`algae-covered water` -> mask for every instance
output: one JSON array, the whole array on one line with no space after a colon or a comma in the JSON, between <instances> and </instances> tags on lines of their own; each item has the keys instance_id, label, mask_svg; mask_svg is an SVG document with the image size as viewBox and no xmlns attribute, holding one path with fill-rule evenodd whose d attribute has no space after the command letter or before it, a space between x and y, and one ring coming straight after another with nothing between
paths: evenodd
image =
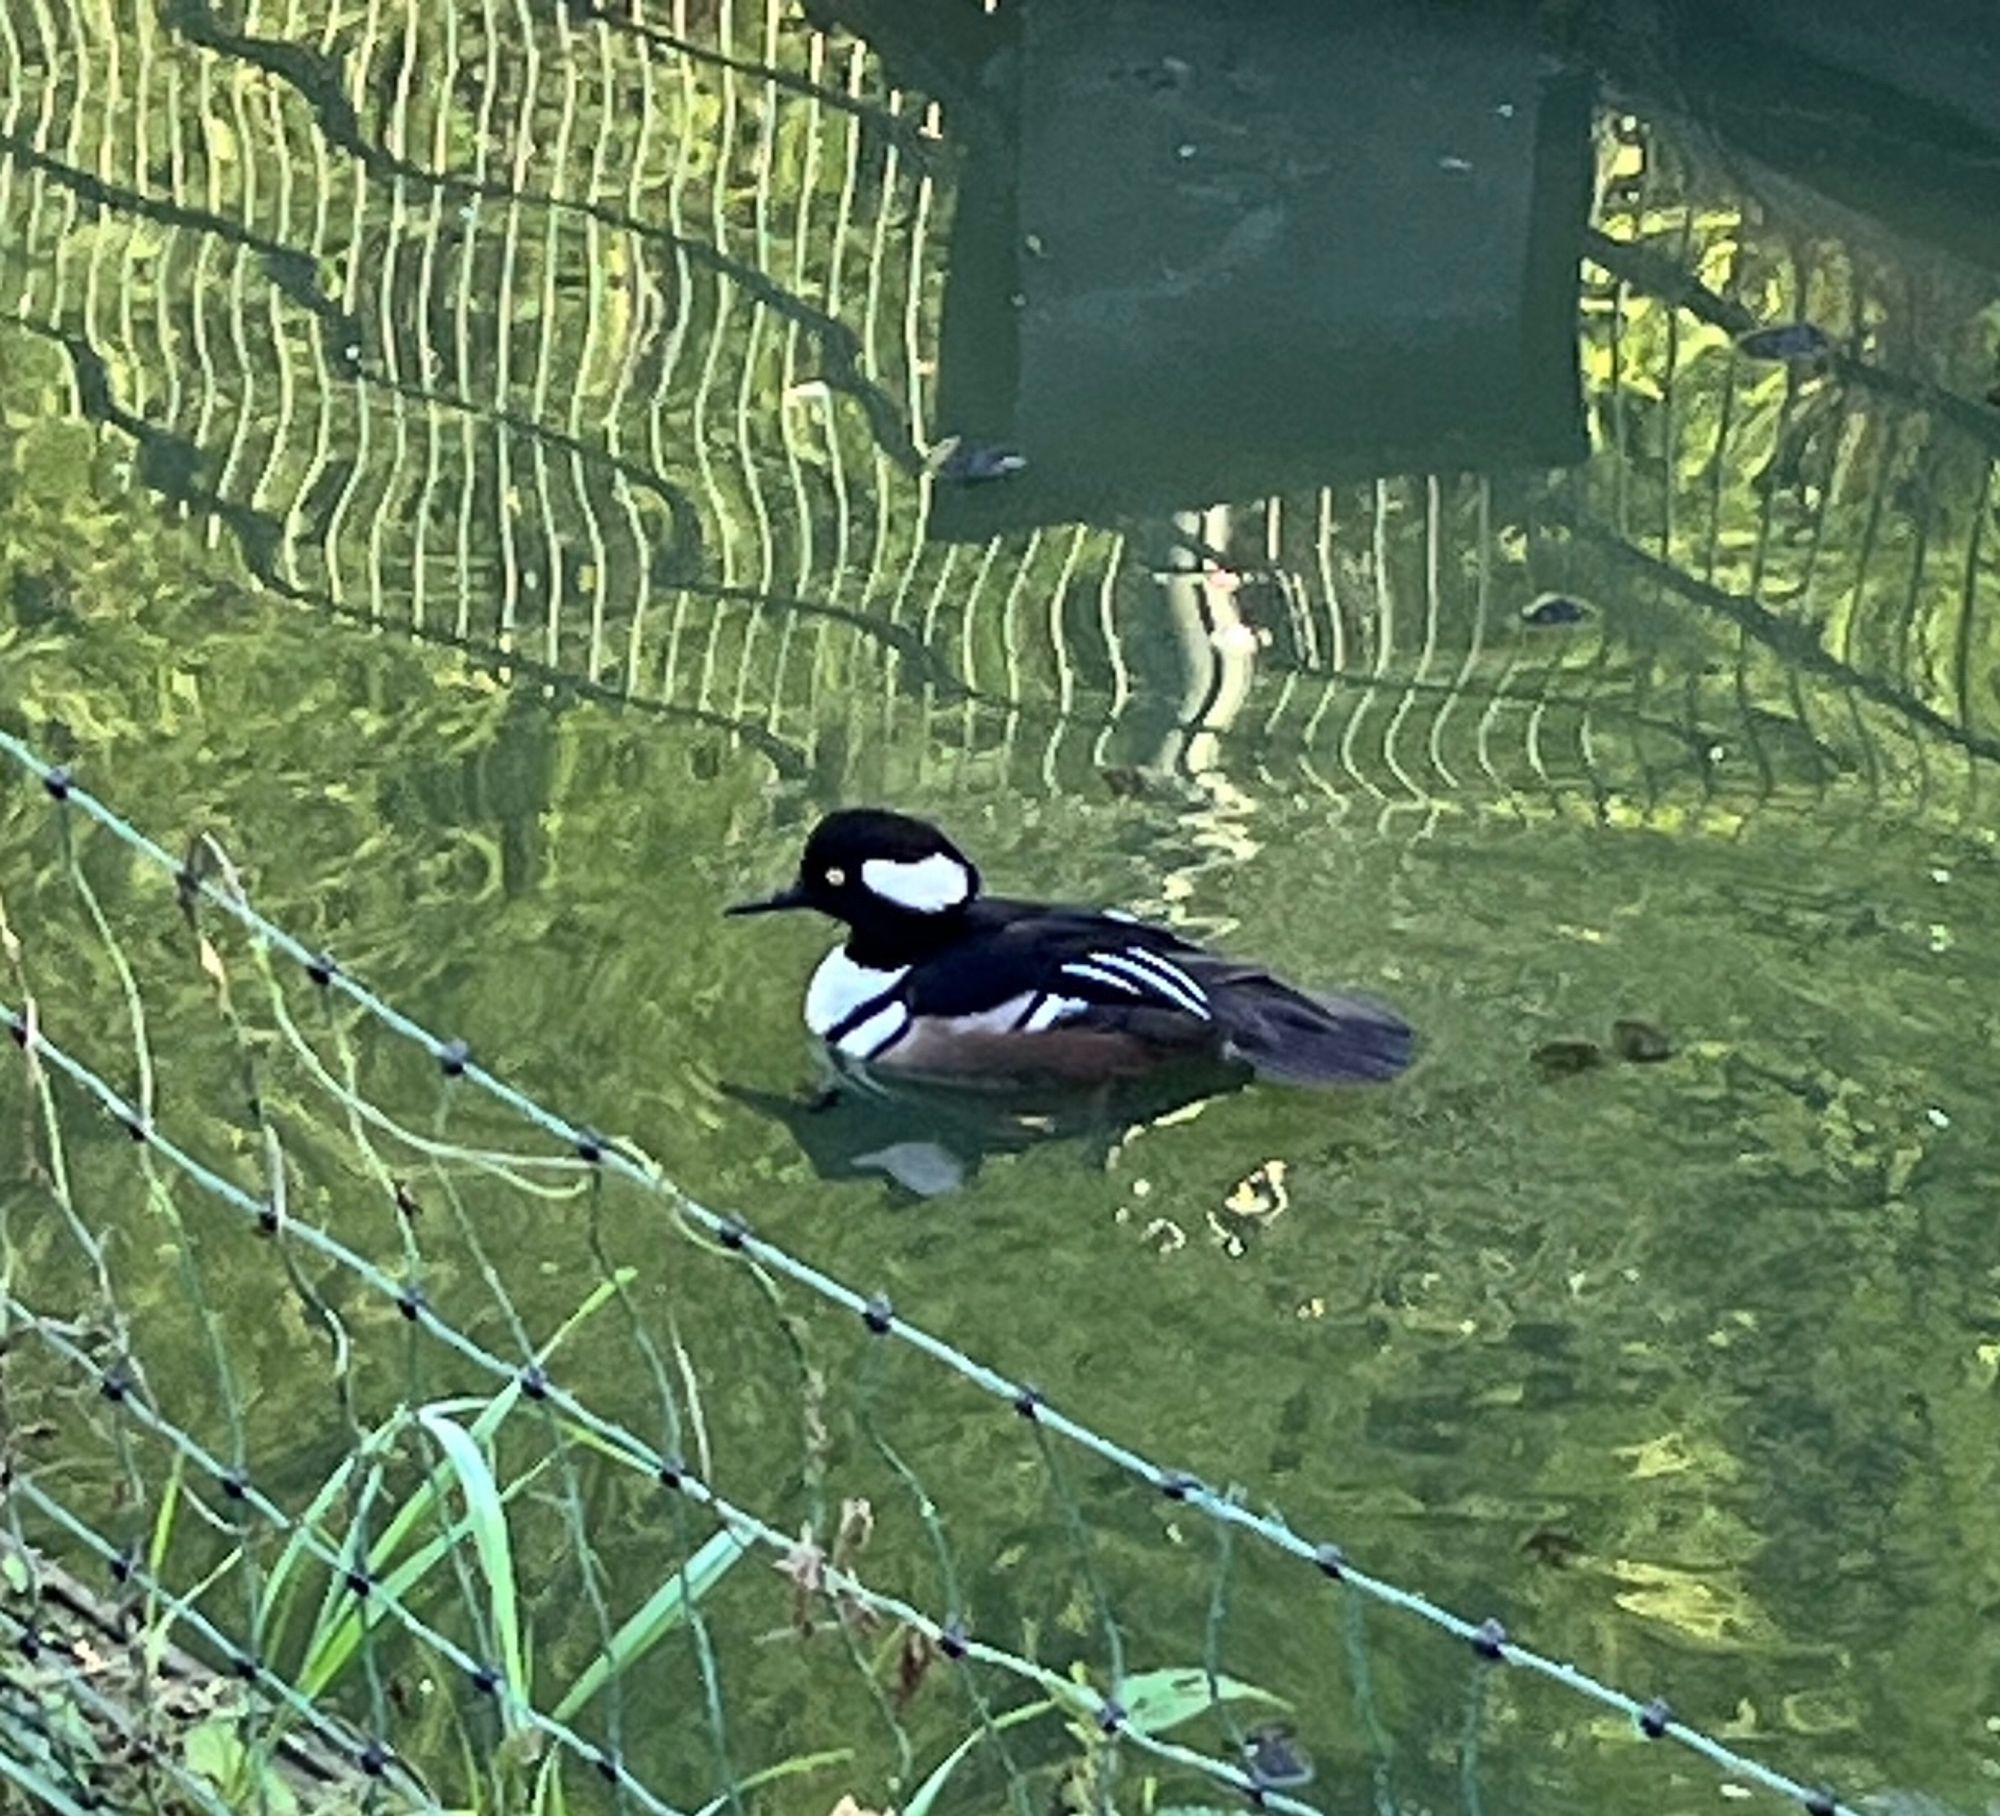
<instances>
[{"instance_id":1,"label":"algae-covered water","mask_svg":"<svg viewBox=\"0 0 2000 1816\"><path fill-rule=\"evenodd\" d=\"M644 1151L674 1184L1140 1452L1681 1717L1780 1773L1905 1810L1988 1810L2000 1796L1999 842L2000 340L1974 42L1918 19L1893 71L1779 8L1713 21L1290 8L430 7L9 8L0 63L0 726L190 864L559 1115ZM0 1259L13 1537L94 1570L52 1499L241 1636L283 1540L262 1527L230 1567L232 1497L44 1341L76 1344L292 1515L381 1419L491 1382L302 1229L421 1287L442 1323L513 1364L614 1276L626 1282L548 1360L558 1385L787 1533L871 1529L847 1558L871 1585L1094 1687L1205 1662L1285 1699L1319 1809L1700 1810L1751 1792L1703 1759L1321 1577L1035 1430L931 1360L696 1239L665 1195L599 1172L234 927L12 760L0 764L0 998L176 1144L159 1152L18 1055L0 1070ZM719 917L787 876L818 813L864 801L936 817L1000 888L1156 915L1303 979L1386 995L1421 1031L1419 1064L1392 1088L1329 1096L1261 1087L1146 1126L986 1144L929 1115L812 1100L798 1001L828 928ZM1000 1665L924 1668L899 1629L798 1593L799 1556L741 1563L640 1669L566 1719L672 1808L886 1809L1032 1686ZM497 1441L529 1694L544 1711L714 1524L528 1405ZM554 1794L447 1663L392 1619L328 1704L397 1745L452 1803ZM973 1748L937 1808L1238 1807L1239 1794L1043 1717ZM505 1652L487 1551L409 1586L408 1609L477 1657ZM374 1530L427 1453L411 1432L388 1450L377 1498L330 1500L326 1531ZM1245 1702L1172 1736L1225 1760L1263 1709ZM954 1151L911 1192L869 1157L919 1139ZM1026 466L966 484L941 442L1025 456ZM275 1243L212 1180L285 1204ZM615 1795L577 1760L561 1780L577 1808ZM0 1746L49 1757L9 1702ZM259 1648L298 1680L298 1627Z\"/></svg>"}]
</instances>

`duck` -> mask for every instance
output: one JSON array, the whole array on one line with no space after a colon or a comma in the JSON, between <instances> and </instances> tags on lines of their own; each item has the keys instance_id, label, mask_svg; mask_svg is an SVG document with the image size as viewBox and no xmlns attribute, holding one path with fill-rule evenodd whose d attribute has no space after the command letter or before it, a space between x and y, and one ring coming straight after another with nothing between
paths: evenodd
<instances>
[{"instance_id":1,"label":"duck","mask_svg":"<svg viewBox=\"0 0 2000 1816\"><path fill-rule=\"evenodd\" d=\"M1211 951L1173 930L1122 912L987 894L977 865L941 828L924 819L881 807L855 807L828 813L809 832L794 880L774 894L728 906L731 917L812 910L844 926L846 936L817 965L804 996L805 1025L838 1070L953 1087L1113 1086L1167 1070L1203 1070L1232 1081L1321 1086L1387 1082L1412 1064L1415 1031L1392 1007L1360 992L1314 993L1287 982L1263 965Z\"/></svg>"}]
</instances>

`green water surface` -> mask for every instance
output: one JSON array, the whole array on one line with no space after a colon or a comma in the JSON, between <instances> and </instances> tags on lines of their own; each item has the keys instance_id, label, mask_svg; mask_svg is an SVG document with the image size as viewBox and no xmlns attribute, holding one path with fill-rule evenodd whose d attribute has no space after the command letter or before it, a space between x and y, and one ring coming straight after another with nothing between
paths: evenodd
<instances>
[{"instance_id":1,"label":"green water surface","mask_svg":"<svg viewBox=\"0 0 2000 1816\"><path fill-rule=\"evenodd\" d=\"M1141 1451L1678 1714L1782 1772L1909 1809L1988 1810L2000 1794L2000 1064L2000 544L1994 262L1928 199L1842 173L1691 100L1674 38L1606 50L1591 21L1207 20L1023 6L911 24L897 8L211 5L121 14L57 2L8 10L0 62L0 723L179 855L208 833L268 916L552 1109L644 1150L674 1183ZM38 1025L221 1175L264 1191L276 1136L289 1204L513 1361L621 1266L632 1289L562 1346L558 1381L789 1533L868 1498L867 1580L1065 1673L1215 1663L1286 1698L1325 1810L1697 1811L1738 1789L1707 1763L1321 1578L1033 1430L932 1362L691 1239L660 1193L479 1161L560 1147L281 962L267 989L250 942L9 762L0 766L0 997ZM828 927L720 919L723 904L783 881L816 814L865 801L937 817L999 887L1155 915L1311 983L1364 985L1418 1026L1420 1062L1391 1088L1330 1096L1260 1087L1155 1125L976 1154L961 1190L913 1196L855 1156L951 1132L918 1115L811 1114L799 999ZM324 1255L259 1240L242 1215L14 1059L0 1069L0 1236L10 1316L126 1330L151 1403L294 1510L376 1419L478 1380ZM680 1809L798 1754L846 1757L744 1796L759 1810L895 1807L979 1718L942 1666L899 1705L892 1629L796 1631L786 1579L757 1557L715 1593L709 1663L678 1636L622 1688L616 1734L633 1772ZM600 1640L711 1527L523 1409L499 1453L529 1483L512 1518L537 1701L550 1707ZM120 1546L153 1530L168 1453L21 1337L7 1352L22 1466ZM1234 1806L1127 1751L1115 1781L1058 1789L1081 1744L1046 1721L969 1761L941 1808ZM386 1635L376 1691L351 1677L334 1699L464 1798L456 1724L489 1751L492 1717L418 1644ZM1023 483L954 491L921 464L947 432L1024 445ZM1354 87L1413 95L1349 134L1311 69L1346 57ZM442 1572L411 1604L477 1653L495 1643ZM1801 321L1827 336L1817 359L1752 358L1737 333ZM190 1520L162 1564L185 1590L225 1547ZM1667 1058L1618 1059L1617 1021L1663 1033ZM17 1504L20 1533L85 1569L83 1554ZM991 1668L974 1679L995 1714L1029 1693ZM248 1604L227 1577L201 1603L227 1628ZM1176 1736L1227 1756L1228 1724L1206 1715Z\"/></svg>"}]
</instances>

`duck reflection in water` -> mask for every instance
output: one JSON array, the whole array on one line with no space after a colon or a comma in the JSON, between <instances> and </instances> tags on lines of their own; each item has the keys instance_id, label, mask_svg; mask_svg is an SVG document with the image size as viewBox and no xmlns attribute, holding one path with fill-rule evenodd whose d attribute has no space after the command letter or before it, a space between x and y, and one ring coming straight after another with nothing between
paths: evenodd
<instances>
[{"instance_id":1,"label":"duck reflection in water","mask_svg":"<svg viewBox=\"0 0 2000 1816\"><path fill-rule=\"evenodd\" d=\"M825 1080L816 1091L789 1095L726 1082L719 1088L733 1100L784 1125L819 1176L831 1180L881 1177L909 1196L926 1199L948 1196L974 1178L987 1158L1020 1152L1044 1142L1070 1140L1101 1167L1136 1129L1214 1097L1232 1093L1250 1081L1247 1067L1199 1066L1086 1090L1075 1087L980 1090L870 1074L847 1063L824 1064Z\"/></svg>"}]
</instances>

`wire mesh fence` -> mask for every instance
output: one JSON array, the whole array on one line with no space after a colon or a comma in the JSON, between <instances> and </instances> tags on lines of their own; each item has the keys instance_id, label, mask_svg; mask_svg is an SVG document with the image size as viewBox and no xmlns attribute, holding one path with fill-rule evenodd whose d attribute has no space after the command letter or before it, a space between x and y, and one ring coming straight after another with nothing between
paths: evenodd
<instances>
[{"instance_id":1,"label":"wire mesh fence","mask_svg":"<svg viewBox=\"0 0 2000 1816\"><path fill-rule=\"evenodd\" d=\"M1491 1669L1510 1665L1625 1717L1631 1744L1672 1739L1730 1774L1829 1813L1845 1806L1646 1702L1394 1584L1244 1498L1146 1458L872 1297L682 1194L640 1150L521 1096L452 1038L422 1028L254 911L226 851L199 836L179 860L9 736L13 808L47 814L46 866L6 895L0 945L13 980L3 1013L21 1062L22 1162L1 1216L9 1599L24 1719L8 1772L57 1808L178 1788L195 1803L296 1807L306 1759L336 1780L427 1807L610 1795L649 1810L734 1807L769 1780L856 1761L861 1745L753 1759L764 1695L743 1688L744 1652L775 1640L845 1692L845 1720L873 1728L920 1809L975 1752L1017 1808L1057 1794L1108 1808L1118 1770L1209 1780L1273 1809L1309 1809L1291 1733L1245 1716L1281 1695L1239 1669L1230 1627L1244 1538L1341 1598L1360 1737L1383 1744L1360 1625L1365 1604L1416 1617L1466 1649L1473 1685L1451 1751L1465 1786L1481 1783ZM983 1468L1039 1536L1014 1612L1032 1637L1035 1605L1068 1609L1043 1642L1013 1650L974 1632L950 1533L952 1501ZM1157 1541L1078 1488L1077 1463L1094 1460L1208 1532L1181 1608L1161 1607ZM919 1363L1011 1409L1017 1460L974 1456L934 1392L902 1399L894 1375ZM622 1404L566 1388L564 1349L597 1317L616 1317L634 1363ZM762 1326L774 1354L689 1357L674 1304L741 1294L745 1337ZM570 1316L540 1334L510 1283L533 1276L594 1284ZM926 1681L950 1668L968 1730L924 1773L942 1694ZM1025 1761L1011 1728L1065 1723L1075 1757ZM297 1398L279 1382L324 1377L323 1430L301 1431ZM747 1593L721 1580L756 1551L778 1569ZM134 958L178 961L180 988L146 988ZM1172 1731L1198 1718L1224 1734L1212 1751L1182 1744ZM1174 1665L1139 1655L1179 1627L1189 1651ZM124 1701L118 1725L94 1717L104 1682ZM774 1448L753 1435L782 1412L794 1433ZM108 1028L87 1006L109 993L124 1009ZM921 1446L953 1438L948 1468Z\"/></svg>"},{"instance_id":2,"label":"wire mesh fence","mask_svg":"<svg viewBox=\"0 0 2000 1816\"><path fill-rule=\"evenodd\" d=\"M1876 812L1963 818L2000 743L1995 713L1993 440L1916 334L1926 310L1891 261L1786 219L1672 126L1605 112L1581 343L1599 453L1571 474L1415 475L1219 505L1195 521L1064 525L963 547L929 536L931 389L957 145L948 109L895 87L867 45L770 6L175 5L133 11L38 0L0 10L0 401L12 434L64 412L95 425L83 457L48 431L29 466L108 460L208 548L213 572L339 622L470 656L499 679L723 728L785 774L882 787L900 771L1059 794L1198 783L1310 798L1410 837L1468 811L1718 830L1847 795ZM1375 1810L1507 1802L1515 1751L1561 1726L1580 1783L1752 1781L1821 1810L1832 1798L1675 1718L1373 1576L1247 1498L1144 1458L905 1316L681 1196L638 1147L529 1100L251 913L230 852L189 826L184 855L149 845L10 737L0 999L15 1035L0 1213L1 1773L50 1808L828 1807L846 1784L896 1783L904 1807L1340 1806L1347 1783L1306 1782L1299 1741L1368 1780ZM1824 323L1835 349L1822 371L1747 359L1733 337L1793 317ZM57 540L9 574L15 627L61 617L72 579ZM1344 1701L1270 1717L1309 1653L1339 1650ZM1379 1640L1389 1611L1419 1615L1452 1666L1406 1667ZM1581 1692L1588 1716L1521 1713L1537 1691ZM1707 1756L1685 1780L1649 1735ZM964 1530L1011 1535L995 1554L962 1555Z\"/></svg>"},{"instance_id":3,"label":"wire mesh fence","mask_svg":"<svg viewBox=\"0 0 2000 1816\"><path fill-rule=\"evenodd\" d=\"M43 1757L20 1760L24 1783L51 1796L124 1795L154 1767L213 1802L283 1806L298 1794L295 1733L340 1767L335 1793L374 1781L398 1801L549 1799L563 1770L649 1810L739 1803L767 1778L848 1760L856 1748L752 1764L731 1751L725 1663L763 1639L830 1667L912 1774L925 1679L945 1659L962 1682L973 1739L1010 1762L994 1708L1010 1675L1038 1694L1006 1711L1081 1719L1100 1754L1115 1734L1165 1765L1248 1786L1242 1764L1183 1748L1163 1732L1237 1693L1217 1663L1119 1673L1102 1688L965 1632L963 1609L924 1610L856 1574L877 1519L866 1495L831 1500L829 1387L765 1268L745 1281L792 1360L785 1387L804 1441L774 1470L737 1452L715 1410L735 1398L715 1357L701 1369L638 1300L604 1204L620 1171L663 1219L675 1194L621 1147L505 1099L497 1117L461 1100L488 1079L458 1045L416 1035L441 1091L435 1116L407 1125L381 1107L367 1051L376 1032L417 1033L372 999L360 1019L343 1012L344 977L314 958L300 998L287 949L215 918L218 902L248 911L224 853L199 843L184 866L138 886L177 910L216 1025L208 1043L144 992L65 810L57 863L99 959L124 986L125 1026L63 1045L65 931L10 888L4 937L31 1155L5 1221L10 1613L31 1685L53 1706L125 1648L142 1661L181 1634L206 1652L191 1710L140 1667L121 1685L139 1741L118 1751L72 1707L49 1718ZM512 1224L511 1267L524 1259L521 1211L568 1225L556 1246L593 1290L553 1332L532 1334L492 1255ZM561 1386L564 1341L598 1317L621 1318L644 1380L616 1418ZM885 1435L886 1366L873 1351L856 1371L852 1416L910 1506L893 1524L927 1531L944 1588L953 1576L941 1522ZM262 1389L302 1365L325 1378L324 1432L304 1432ZM768 1565L740 1606L750 1629L708 1610L725 1574L760 1548ZM732 1247L718 1219L684 1204L691 1264ZM466 1767L448 1791L426 1785L402 1760L450 1758L459 1729ZM735 1468L756 1500L806 1517L789 1531L713 1486ZM46 1610L83 1599L106 1632L94 1647ZM650 1783L692 1771L719 1790L676 1802ZM128 1157L91 1140L92 1110L124 1132ZM646 1741L624 1708L645 1660ZM675 1239L657 1225L623 1234L642 1249ZM610 1599L636 1579L653 1586L634 1606ZM100 1577L82 1593L54 1556ZM267 1306L261 1330L221 1307ZM270 1282L245 1297L245 1262ZM1114 1693L1126 1713L1095 1729ZM1271 1785L1272 1807L1306 1808Z\"/></svg>"}]
</instances>

